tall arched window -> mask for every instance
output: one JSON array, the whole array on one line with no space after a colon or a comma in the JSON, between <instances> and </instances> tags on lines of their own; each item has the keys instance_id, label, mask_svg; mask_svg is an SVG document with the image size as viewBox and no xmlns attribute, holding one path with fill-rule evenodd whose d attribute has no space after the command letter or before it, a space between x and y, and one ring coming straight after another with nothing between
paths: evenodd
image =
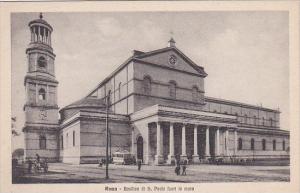
<instances>
[{"instance_id":1,"label":"tall arched window","mask_svg":"<svg viewBox=\"0 0 300 193\"><path fill-rule=\"evenodd\" d=\"M69 143L68 145L69 141L69 137L67 132L66 137L66 147L67 149L69 147Z\"/></svg>"},{"instance_id":2,"label":"tall arched window","mask_svg":"<svg viewBox=\"0 0 300 193\"><path fill-rule=\"evenodd\" d=\"M269 119L270 123L271 128L273 125L273 119L271 118Z\"/></svg>"},{"instance_id":3,"label":"tall arched window","mask_svg":"<svg viewBox=\"0 0 300 193\"><path fill-rule=\"evenodd\" d=\"M150 76L145 76L143 80L143 88L144 94L149 95L151 94L151 80Z\"/></svg>"},{"instance_id":4,"label":"tall arched window","mask_svg":"<svg viewBox=\"0 0 300 193\"><path fill-rule=\"evenodd\" d=\"M121 97L121 87L122 83L120 82L118 86L118 98L120 101Z\"/></svg>"},{"instance_id":5,"label":"tall arched window","mask_svg":"<svg viewBox=\"0 0 300 193\"><path fill-rule=\"evenodd\" d=\"M46 94L45 89L41 88L40 90L39 88L38 95L39 100L45 100L46 98Z\"/></svg>"},{"instance_id":6,"label":"tall arched window","mask_svg":"<svg viewBox=\"0 0 300 193\"><path fill-rule=\"evenodd\" d=\"M108 90L107 94L105 98L105 101L109 108L110 104L111 106L111 99L112 101L111 97L112 98L111 94L111 90Z\"/></svg>"},{"instance_id":7,"label":"tall arched window","mask_svg":"<svg viewBox=\"0 0 300 193\"><path fill-rule=\"evenodd\" d=\"M284 152L285 148L285 141L283 141L282 144L282 149Z\"/></svg>"},{"instance_id":8,"label":"tall arched window","mask_svg":"<svg viewBox=\"0 0 300 193\"><path fill-rule=\"evenodd\" d=\"M248 118L246 114L244 116L244 123L247 124L248 120L247 122Z\"/></svg>"},{"instance_id":9,"label":"tall arched window","mask_svg":"<svg viewBox=\"0 0 300 193\"><path fill-rule=\"evenodd\" d=\"M257 119L255 115L253 118L253 124L256 125L257 125Z\"/></svg>"},{"instance_id":10,"label":"tall arched window","mask_svg":"<svg viewBox=\"0 0 300 193\"><path fill-rule=\"evenodd\" d=\"M73 146L75 146L75 131L73 131Z\"/></svg>"},{"instance_id":11,"label":"tall arched window","mask_svg":"<svg viewBox=\"0 0 300 193\"><path fill-rule=\"evenodd\" d=\"M266 118L262 117L262 124L264 127L265 123L265 119Z\"/></svg>"},{"instance_id":12,"label":"tall arched window","mask_svg":"<svg viewBox=\"0 0 300 193\"><path fill-rule=\"evenodd\" d=\"M176 98L176 82L174 81L170 81L169 84L169 94L171 98Z\"/></svg>"},{"instance_id":13,"label":"tall arched window","mask_svg":"<svg viewBox=\"0 0 300 193\"><path fill-rule=\"evenodd\" d=\"M238 141L238 150L242 150L243 146L242 138L239 138Z\"/></svg>"},{"instance_id":14,"label":"tall arched window","mask_svg":"<svg viewBox=\"0 0 300 193\"><path fill-rule=\"evenodd\" d=\"M264 138L262 141L262 150L266 150L266 140Z\"/></svg>"},{"instance_id":15,"label":"tall arched window","mask_svg":"<svg viewBox=\"0 0 300 193\"><path fill-rule=\"evenodd\" d=\"M194 102L198 102L199 100L199 90L197 86L193 86L192 89L192 101Z\"/></svg>"},{"instance_id":16,"label":"tall arched window","mask_svg":"<svg viewBox=\"0 0 300 193\"><path fill-rule=\"evenodd\" d=\"M276 148L276 140L273 140L273 149L275 152Z\"/></svg>"},{"instance_id":17,"label":"tall arched window","mask_svg":"<svg viewBox=\"0 0 300 193\"><path fill-rule=\"evenodd\" d=\"M39 148L42 149L46 149L46 137L43 135L42 134L39 138Z\"/></svg>"},{"instance_id":18,"label":"tall arched window","mask_svg":"<svg viewBox=\"0 0 300 193\"><path fill-rule=\"evenodd\" d=\"M61 149L64 149L64 144L62 143L64 143L63 139L63 135L61 135Z\"/></svg>"},{"instance_id":19,"label":"tall arched window","mask_svg":"<svg viewBox=\"0 0 300 193\"><path fill-rule=\"evenodd\" d=\"M255 148L255 141L252 137L251 139L251 150L254 150Z\"/></svg>"}]
</instances>

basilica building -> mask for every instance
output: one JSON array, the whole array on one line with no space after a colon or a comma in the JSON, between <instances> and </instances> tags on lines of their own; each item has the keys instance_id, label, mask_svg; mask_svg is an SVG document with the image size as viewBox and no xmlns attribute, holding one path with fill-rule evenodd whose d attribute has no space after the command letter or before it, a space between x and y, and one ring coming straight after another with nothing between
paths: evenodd
<instances>
[{"instance_id":1,"label":"basilica building","mask_svg":"<svg viewBox=\"0 0 300 193\"><path fill-rule=\"evenodd\" d=\"M55 78L55 56L51 44L52 27L45 21L41 15L39 19L34 20L29 23L31 38L29 45L26 51L28 58L28 71L25 77L26 101L24 108L26 119L25 126L23 130L25 138L25 155L27 159L34 157L36 153L50 161L78 164L85 163L96 163L106 155L106 140L109 140L110 153L127 150L133 154L145 164L171 164L176 159L188 159L192 163L201 163L211 158L221 158L225 160L270 159L284 159L289 158L289 131L280 129L280 112L275 109L271 109L249 104L210 97L205 95L205 79L208 75L202 66L193 62L187 55L177 48L174 39L169 40L167 47L145 52L136 50L114 71L83 98L69 105L59 109L57 105L57 92L58 82ZM106 138L106 112L108 108L109 139Z\"/></svg>"}]
</instances>

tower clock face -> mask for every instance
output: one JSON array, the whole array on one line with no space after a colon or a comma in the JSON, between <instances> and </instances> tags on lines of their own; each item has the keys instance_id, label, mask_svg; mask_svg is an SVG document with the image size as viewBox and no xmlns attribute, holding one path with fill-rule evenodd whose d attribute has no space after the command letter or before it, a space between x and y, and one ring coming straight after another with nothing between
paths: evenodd
<instances>
[{"instance_id":1,"label":"tower clock face","mask_svg":"<svg viewBox=\"0 0 300 193\"><path fill-rule=\"evenodd\" d=\"M45 120L47 119L47 111L45 110L40 110L40 114L39 115L40 119Z\"/></svg>"},{"instance_id":2,"label":"tower clock face","mask_svg":"<svg viewBox=\"0 0 300 193\"><path fill-rule=\"evenodd\" d=\"M177 57L174 55L170 55L169 59L169 63L172 65L175 65L177 61Z\"/></svg>"}]
</instances>

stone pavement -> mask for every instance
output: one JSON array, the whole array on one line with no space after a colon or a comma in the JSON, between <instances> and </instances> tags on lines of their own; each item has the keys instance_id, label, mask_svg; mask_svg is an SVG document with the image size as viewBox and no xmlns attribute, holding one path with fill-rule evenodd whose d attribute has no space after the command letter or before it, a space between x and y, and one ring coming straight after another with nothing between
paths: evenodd
<instances>
[{"instance_id":1,"label":"stone pavement","mask_svg":"<svg viewBox=\"0 0 300 193\"><path fill-rule=\"evenodd\" d=\"M135 182L139 183L156 182L184 182L182 183L191 182L248 182L263 181L267 182L274 181L290 181L290 173L289 166L244 166L222 165L210 165L206 164L200 165L188 165L186 176L176 176L174 171L175 167L173 166L153 166L143 165L141 171L137 171L137 166L133 165L119 165L109 164L109 172L110 180L105 180L105 166L99 168L96 164L74 165L59 163L49 164L49 173L27 174L15 180L14 183L110 183Z\"/></svg>"}]
</instances>

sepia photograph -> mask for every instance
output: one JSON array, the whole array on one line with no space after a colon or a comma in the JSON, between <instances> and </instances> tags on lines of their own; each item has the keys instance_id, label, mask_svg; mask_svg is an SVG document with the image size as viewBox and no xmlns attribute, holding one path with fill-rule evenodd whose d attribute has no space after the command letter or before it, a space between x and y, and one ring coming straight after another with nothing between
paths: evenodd
<instances>
[{"instance_id":1,"label":"sepia photograph","mask_svg":"<svg viewBox=\"0 0 300 193\"><path fill-rule=\"evenodd\" d=\"M289 151L288 96L288 56L288 12L254 12L179 12L82 13L12 13L12 120L17 127L13 131L13 183L64 183L133 182L218 182L289 181Z\"/></svg>"},{"instance_id":2,"label":"sepia photograph","mask_svg":"<svg viewBox=\"0 0 300 193\"><path fill-rule=\"evenodd\" d=\"M9 110L4 111L7 119L1 123L6 133L0 149L9 156L1 158L1 183L12 192L60 192L188 192L211 191L238 192L238 185L241 191L265 192L270 191L269 186L276 192L288 190L296 192L295 180L299 179L296 166L299 159L299 120L295 99L299 78L297 58L299 46L294 46L299 39L297 31L292 29L300 24L295 15L300 10L291 8L292 3L280 4L276 7L259 6L236 8L197 2L173 2L145 2L127 3L89 2L76 5L69 3L64 4L30 3L21 8L15 4L2 14L6 16L1 25L5 45L1 49L5 63L6 83L1 82L2 102ZM60 9L52 5L75 5Z\"/></svg>"}]
</instances>

